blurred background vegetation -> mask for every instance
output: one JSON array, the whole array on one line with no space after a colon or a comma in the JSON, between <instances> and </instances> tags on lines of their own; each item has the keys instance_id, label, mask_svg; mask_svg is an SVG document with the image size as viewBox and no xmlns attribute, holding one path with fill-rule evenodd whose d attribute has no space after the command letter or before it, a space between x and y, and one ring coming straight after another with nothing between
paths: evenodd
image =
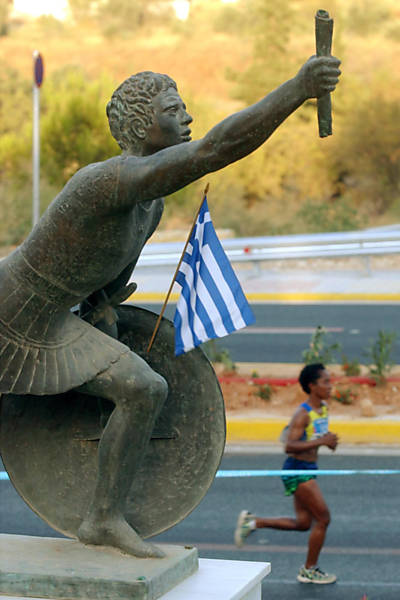
<instances>
[{"instance_id":1,"label":"blurred background vegetation","mask_svg":"<svg viewBox=\"0 0 400 600\"><path fill-rule=\"evenodd\" d=\"M76 170L91 162L105 159L119 151L108 130L104 107L115 87L130 74L147 69L167 73L177 81L179 90L195 120L193 126L194 137L200 137L221 118L258 99L291 76L314 51L314 14L321 6L313 0L241 0L226 2L219 0L192 0L187 2L188 18L179 20L171 0L69 0L69 18L62 21L48 15L37 18L24 18L13 13L13 0L0 0L0 245L18 244L31 228L32 51L37 48L45 59L45 77L41 97L41 207L42 211ZM236 236L268 235L301 232L350 230L400 221L400 6L398 0L325 0L323 6L335 19L333 53L342 59L342 81L334 95L334 136L322 140L318 137L315 101L309 101L283 124L266 144L249 157L205 179L211 183L209 202L214 221L219 228L230 228ZM167 229L188 227L206 181L199 181L169 198L161 227Z\"/></svg>"}]
</instances>

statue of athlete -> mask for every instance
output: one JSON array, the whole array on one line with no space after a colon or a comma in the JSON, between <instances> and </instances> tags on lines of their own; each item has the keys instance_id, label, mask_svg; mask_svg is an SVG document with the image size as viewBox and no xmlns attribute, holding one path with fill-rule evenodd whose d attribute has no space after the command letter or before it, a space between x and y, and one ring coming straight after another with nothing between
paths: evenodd
<instances>
[{"instance_id":1,"label":"statue of athlete","mask_svg":"<svg viewBox=\"0 0 400 600\"><path fill-rule=\"evenodd\" d=\"M311 57L296 75L257 103L225 119L199 140L191 141L190 125L192 121L172 79L165 75L143 72L129 78L116 90L106 108L111 132L121 147L122 154L81 169L73 176L48 208L25 242L0 264L0 393L43 395L59 394L73 389L111 401L115 407L101 436L98 455L98 477L91 504L78 532L78 539L85 544L106 545L139 557L161 557L163 552L140 538L124 517L125 501L136 471L146 450L156 418L167 396L167 382L125 345L117 340L113 306L130 295L132 289L127 284L143 247L159 223L163 210L163 198L192 182L249 154L265 142L277 127L306 100L334 91L340 74L340 61L332 57ZM69 310L79 303L81 307L80 317Z\"/></svg>"}]
</instances>

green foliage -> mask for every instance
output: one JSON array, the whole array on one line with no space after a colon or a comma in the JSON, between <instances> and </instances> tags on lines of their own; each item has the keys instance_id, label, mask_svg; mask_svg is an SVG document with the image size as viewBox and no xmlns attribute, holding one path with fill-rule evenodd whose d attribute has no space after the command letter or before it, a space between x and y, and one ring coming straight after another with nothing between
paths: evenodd
<instances>
[{"instance_id":1,"label":"green foliage","mask_svg":"<svg viewBox=\"0 0 400 600\"><path fill-rule=\"evenodd\" d=\"M78 23L88 19L95 16L99 3L98 0L68 0L69 8L71 13L74 20Z\"/></svg>"},{"instance_id":2,"label":"green foliage","mask_svg":"<svg viewBox=\"0 0 400 600\"><path fill-rule=\"evenodd\" d=\"M386 2L386 0L379 0L379 3L374 0L353 0L348 9L348 17L347 22L349 30L360 35L365 36L372 34L376 31L376 29L383 26L390 16L390 3Z\"/></svg>"},{"instance_id":3,"label":"green foliage","mask_svg":"<svg viewBox=\"0 0 400 600\"><path fill-rule=\"evenodd\" d=\"M105 106L115 86L111 80L104 78L94 82L88 81L83 71L70 68L58 72L48 81L44 91L45 111L42 121L42 162L43 174L50 182L62 186L79 169L88 164L106 159L120 152L119 148L110 133L105 111Z\"/></svg>"},{"instance_id":4,"label":"green foliage","mask_svg":"<svg viewBox=\"0 0 400 600\"><path fill-rule=\"evenodd\" d=\"M9 19L13 3L13 0L0 0L0 36L3 36L7 35L9 26Z\"/></svg>"},{"instance_id":5,"label":"green foliage","mask_svg":"<svg viewBox=\"0 0 400 600\"><path fill-rule=\"evenodd\" d=\"M172 10L168 0L106 0L98 7L98 19L105 35L110 36L114 36L126 33L131 33L151 21L161 21L172 17Z\"/></svg>"},{"instance_id":6,"label":"green foliage","mask_svg":"<svg viewBox=\"0 0 400 600\"><path fill-rule=\"evenodd\" d=\"M325 365L333 362L334 357L334 353L340 351L341 346L337 343L329 344L327 342L327 332L323 327L319 325L312 335L308 348L302 352L302 359L305 364L321 363Z\"/></svg>"},{"instance_id":7,"label":"green foliage","mask_svg":"<svg viewBox=\"0 0 400 600\"><path fill-rule=\"evenodd\" d=\"M218 7L219 9L214 18L214 28L216 32L228 33L236 35L240 35L243 30L243 15L241 10L238 10L237 6L233 4L223 4Z\"/></svg>"},{"instance_id":8,"label":"green foliage","mask_svg":"<svg viewBox=\"0 0 400 600\"><path fill-rule=\"evenodd\" d=\"M341 363L343 371L346 376L356 376L360 375L361 371L361 367L359 362L357 359L349 360L343 353L342 357L342 361Z\"/></svg>"},{"instance_id":9,"label":"green foliage","mask_svg":"<svg viewBox=\"0 0 400 600\"><path fill-rule=\"evenodd\" d=\"M105 36L109 37L130 35L150 22L164 22L171 19L174 14L170 0L69 0L69 5L74 21L79 24L85 21L95 23L99 26Z\"/></svg>"},{"instance_id":10,"label":"green foliage","mask_svg":"<svg viewBox=\"0 0 400 600\"><path fill-rule=\"evenodd\" d=\"M22 77L18 71L8 66L7 62L4 59L0 61L0 135L7 133L19 133L25 126L26 122L31 120L32 108L32 83Z\"/></svg>"},{"instance_id":11,"label":"green foliage","mask_svg":"<svg viewBox=\"0 0 400 600\"><path fill-rule=\"evenodd\" d=\"M358 99L357 103L341 116L344 135L339 135L330 148L330 155L334 178L342 183L342 192L347 201L346 192L346 187L349 192L353 208L365 204L373 214L383 214L399 198L400 192L400 103L398 98L391 99L386 97L373 86L373 91Z\"/></svg>"},{"instance_id":12,"label":"green foliage","mask_svg":"<svg viewBox=\"0 0 400 600\"><path fill-rule=\"evenodd\" d=\"M351 202L350 198L345 197L341 198L336 198L321 202L306 200L297 213L297 217L306 223L308 231L324 232L357 230L360 226L360 217L355 206Z\"/></svg>"},{"instance_id":13,"label":"green foliage","mask_svg":"<svg viewBox=\"0 0 400 600\"><path fill-rule=\"evenodd\" d=\"M252 59L249 66L242 73L232 70L228 71L228 75L231 80L236 82L234 97L243 101L247 104L251 103L259 99L285 80L290 75L293 64L291 55L288 50L291 33L293 25L292 8L293 0L281 0L277 3L266 0L241 0L238 4L237 10L240 16L235 19L237 21L241 16L242 26L242 35L247 35L252 44Z\"/></svg>"},{"instance_id":14,"label":"green foliage","mask_svg":"<svg viewBox=\"0 0 400 600\"><path fill-rule=\"evenodd\" d=\"M224 366L224 370L230 372L236 370L236 366L231 357L229 351L225 348L218 348L216 341L213 339L202 344L202 348L208 359L213 363L220 363Z\"/></svg>"},{"instance_id":15,"label":"green foliage","mask_svg":"<svg viewBox=\"0 0 400 600\"><path fill-rule=\"evenodd\" d=\"M58 36L64 33L65 29L64 23L60 20L51 15L42 15L36 20L36 24L41 28L43 34L50 36Z\"/></svg>"},{"instance_id":16,"label":"green foliage","mask_svg":"<svg viewBox=\"0 0 400 600\"><path fill-rule=\"evenodd\" d=\"M30 176L30 163L25 163L22 166L25 177L18 181L2 181L0 184L0 246L12 246L20 244L30 231L32 226L32 186ZM40 195L41 213L57 193L58 189L50 185L46 180L42 180L40 187Z\"/></svg>"},{"instance_id":17,"label":"green foliage","mask_svg":"<svg viewBox=\"0 0 400 600\"><path fill-rule=\"evenodd\" d=\"M146 68L167 71L177 79L182 95L194 117L194 139L203 135L220 119L257 99L295 73L304 59L314 52L314 13L319 6L312 0L283 0L277 4L267 0L243 0L230 4L208 0L192 0L190 17L186 23L174 19L170 0L69 0L74 22L63 24L48 16L11 30L3 43L3 54L9 60L0 62L0 171L2 195L7 194L3 216L5 237L9 218L11 239L17 239L19 230L14 221L20 213L22 231L30 221L29 189L31 173L31 77L20 75L32 69L27 46L43 48L51 42L51 55L42 92L42 187L56 191L79 167L120 152L109 132L104 107L115 85L102 76L97 80L69 66L59 73L51 73L51 65L77 61L84 55L89 74L106 69L120 81L126 74ZM210 206L216 226L232 229L237 236L286 234L295 232L347 230L398 221L400 214L400 112L398 54L399 31L398 0L327 0L323 6L335 19L333 52L343 59L343 78L333 97L334 136L321 141L317 136L315 100L307 102L277 130L267 144L243 160L209 176L212 193ZM182 228L182 222L189 225L206 181L199 181L174 194L167 203L163 223L174 222L175 228ZM7 14L11 2L0 0L0 15ZM67 50L76 38L83 44L78 52ZM24 196L27 206L16 211L7 202L17 206ZM113 35L112 49L99 34ZM223 79L228 67L231 71L230 83ZM238 100L229 98L230 91Z\"/></svg>"},{"instance_id":18,"label":"green foliage","mask_svg":"<svg viewBox=\"0 0 400 600\"><path fill-rule=\"evenodd\" d=\"M333 395L333 398L338 402L344 405L348 405L352 404L355 399L357 398L357 394L350 388L341 386L337 386Z\"/></svg>"},{"instance_id":19,"label":"green foliage","mask_svg":"<svg viewBox=\"0 0 400 600\"><path fill-rule=\"evenodd\" d=\"M261 385L256 387L255 394L257 396L266 401L270 401L273 391L272 387L268 384L263 384Z\"/></svg>"},{"instance_id":20,"label":"green foliage","mask_svg":"<svg viewBox=\"0 0 400 600\"><path fill-rule=\"evenodd\" d=\"M393 345L397 337L396 333L380 330L378 333L378 337L370 346L366 351L366 355L370 362L369 369L370 376L375 379L378 384L384 383L394 364L390 357L393 349Z\"/></svg>"}]
</instances>

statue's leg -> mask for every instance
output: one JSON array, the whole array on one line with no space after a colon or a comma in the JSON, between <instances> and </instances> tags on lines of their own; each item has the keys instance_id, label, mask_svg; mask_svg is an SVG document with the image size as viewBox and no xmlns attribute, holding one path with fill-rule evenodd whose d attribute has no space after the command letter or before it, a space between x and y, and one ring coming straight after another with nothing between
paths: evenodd
<instances>
[{"instance_id":1,"label":"statue's leg","mask_svg":"<svg viewBox=\"0 0 400 600\"><path fill-rule=\"evenodd\" d=\"M126 499L133 480L134 474L144 455L157 417L167 396L167 384L163 377L154 372L143 359L130 351L94 379L79 388L80 392L101 397L113 402L115 406L100 440L98 455L98 475L92 501L86 517L78 530L78 537L82 543L112 546L139 557L163 557L162 551L149 543L145 543L126 521L124 514Z\"/></svg>"}]
</instances>

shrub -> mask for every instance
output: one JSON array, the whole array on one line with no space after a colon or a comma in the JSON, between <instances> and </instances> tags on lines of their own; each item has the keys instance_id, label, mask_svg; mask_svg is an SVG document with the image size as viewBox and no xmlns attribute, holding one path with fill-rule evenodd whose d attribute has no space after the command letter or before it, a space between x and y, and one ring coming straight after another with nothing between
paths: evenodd
<instances>
[{"instance_id":1,"label":"shrub","mask_svg":"<svg viewBox=\"0 0 400 600\"><path fill-rule=\"evenodd\" d=\"M394 363L391 359L391 353L397 336L395 332L388 332L381 329L378 333L378 339L372 343L366 352L367 357L370 359L369 372L372 378L374 378L378 385L385 383L388 374L392 368Z\"/></svg>"},{"instance_id":2,"label":"shrub","mask_svg":"<svg viewBox=\"0 0 400 600\"><path fill-rule=\"evenodd\" d=\"M360 375L361 371L360 363L356 359L352 360L350 360L344 355L342 355L342 369L346 376L356 376Z\"/></svg>"},{"instance_id":3,"label":"shrub","mask_svg":"<svg viewBox=\"0 0 400 600\"><path fill-rule=\"evenodd\" d=\"M255 391L255 395L266 401L268 401L271 399L272 393L273 392L272 387L268 384L263 384L259 386L258 385Z\"/></svg>"},{"instance_id":4,"label":"shrub","mask_svg":"<svg viewBox=\"0 0 400 600\"><path fill-rule=\"evenodd\" d=\"M334 392L333 394L333 398L340 403L344 405L348 405L352 404L355 399L357 398L357 394L350 388L337 387Z\"/></svg>"},{"instance_id":5,"label":"shrub","mask_svg":"<svg viewBox=\"0 0 400 600\"><path fill-rule=\"evenodd\" d=\"M339 343L327 344L327 332L320 324L313 333L310 341L309 348L302 352L302 359L305 364L321 363L326 364L333 362L334 353L340 350L341 347Z\"/></svg>"},{"instance_id":6,"label":"shrub","mask_svg":"<svg viewBox=\"0 0 400 600\"><path fill-rule=\"evenodd\" d=\"M213 363L219 363L223 364L226 371L236 371L236 366L231 357L229 351L225 348L218 348L215 340L210 340L201 345L208 359Z\"/></svg>"}]
</instances>

